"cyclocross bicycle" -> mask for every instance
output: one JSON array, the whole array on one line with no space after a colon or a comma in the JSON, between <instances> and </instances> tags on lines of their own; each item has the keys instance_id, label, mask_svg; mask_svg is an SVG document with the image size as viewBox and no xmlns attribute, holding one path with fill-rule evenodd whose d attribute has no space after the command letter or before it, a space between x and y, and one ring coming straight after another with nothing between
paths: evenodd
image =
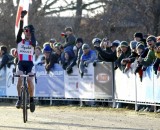
<instances>
[{"instance_id":1,"label":"cyclocross bicycle","mask_svg":"<svg viewBox=\"0 0 160 130\"><path fill-rule=\"evenodd\" d=\"M22 82L21 91L21 97L22 103L21 107L23 110L23 120L25 124L28 119L28 114L27 109L29 109L29 94L28 90L27 77L35 77L35 81L37 84L36 74L33 74L29 75L25 73L21 75L15 74L13 72L13 76L12 83L14 83L14 77L22 77L23 78Z\"/></svg>"}]
</instances>

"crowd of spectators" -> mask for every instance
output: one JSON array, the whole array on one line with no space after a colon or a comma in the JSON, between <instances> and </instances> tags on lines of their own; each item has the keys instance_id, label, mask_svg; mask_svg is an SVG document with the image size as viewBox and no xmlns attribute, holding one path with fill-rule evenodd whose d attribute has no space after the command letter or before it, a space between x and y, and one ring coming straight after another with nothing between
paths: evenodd
<instances>
[{"instance_id":1,"label":"crowd of spectators","mask_svg":"<svg viewBox=\"0 0 160 130\"><path fill-rule=\"evenodd\" d=\"M52 69L54 69L54 64L59 63L65 71L70 75L73 71L73 66L77 66L82 79L87 70L88 64L93 64L94 67L96 67L97 62L103 62L101 61L110 62L114 62L114 71L118 68L125 74L130 69L133 62L137 63L136 70L135 68L134 73L139 75L140 81L143 82L143 73L149 66L153 65L153 69L158 78L160 74L160 36L156 36L150 35L144 36L142 33L138 32L134 34L130 42L126 41L122 41L116 40L111 41L108 37L100 38L96 37L88 44L84 42L83 38L75 36L71 27L66 27L65 32L61 34L65 41L64 43L58 41L54 38L52 38L47 42L43 44L42 49L40 46L36 46L34 55L33 60L34 65L40 65L44 64L45 68L48 73ZM11 49L9 54L5 45L1 45L0 48L0 58L1 56L0 70L7 65L8 67L12 64L17 64L17 55L16 48ZM145 106L145 110L149 112L148 106Z\"/></svg>"}]
</instances>

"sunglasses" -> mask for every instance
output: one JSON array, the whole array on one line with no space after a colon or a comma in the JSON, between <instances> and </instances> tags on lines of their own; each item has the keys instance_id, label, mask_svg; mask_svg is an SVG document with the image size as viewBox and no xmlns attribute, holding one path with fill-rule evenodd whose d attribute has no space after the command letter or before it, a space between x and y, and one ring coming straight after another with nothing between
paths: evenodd
<instances>
[{"instance_id":1,"label":"sunglasses","mask_svg":"<svg viewBox=\"0 0 160 130\"><path fill-rule=\"evenodd\" d=\"M23 29L25 30L23 31L28 33L29 31L29 29Z\"/></svg>"},{"instance_id":2,"label":"sunglasses","mask_svg":"<svg viewBox=\"0 0 160 130\"><path fill-rule=\"evenodd\" d=\"M153 40L147 40L147 42L151 42Z\"/></svg>"}]
</instances>

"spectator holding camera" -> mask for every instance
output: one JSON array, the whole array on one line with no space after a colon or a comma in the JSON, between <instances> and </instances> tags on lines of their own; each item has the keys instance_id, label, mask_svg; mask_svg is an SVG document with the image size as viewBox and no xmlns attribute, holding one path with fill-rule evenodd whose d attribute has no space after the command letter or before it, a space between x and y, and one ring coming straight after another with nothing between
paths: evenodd
<instances>
[{"instance_id":1,"label":"spectator holding camera","mask_svg":"<svg viewBox=\"0 0 160 130\"><path fill-rule=\"evenodd\" d=\"M66 27L65 29L65 33L60 33L62 34L60 35L65 37L65 43L63 45L64 51L71 51L71 55L74 56L75 54L73 50L73 48L75 44L76 39L73 33L73 31L71 27ZM62 59L64 60L64 53Z\"/></svg>"},{"instance_id":2,"label":"spectator holding camera","mask_svg":"<svg viewBox=\"0 0 160 130\"><path fill-rule=\"evenodd\" d=\"M114 43L109 43L111 42L106 40L108 39L103 39L101 43L101 40L98 38L94 38L92 41L92 43L97 52L98 58L99 61L114 62L117 58L116 51L116 47L118 47L119 43L113 42ZM95 63L94 64L95 66Z\"/></svg>"},{"instance_id":3,"label":"spectator holding camera","mask_svg":"<svg viewBox=\"0 0 160 130\"><path fill-rule=\"evenodd\" d=\"M82 47L83 53L81 57L79 68L79 71L81 75L82 78L85 72L86 73L87 72L86 67L88 67L88 64L91 63L93 63L96 59L97 61L97 56L95 51L93 50L91 50L90 46L87 44L83 44Z\"/></svg>"},{"instance_id":4,"label":"spectator holding camera","mask_svg":"<svg viewBox=\"0 0 160 130\"><path fill-rule=\"evenodd\" d=\"M65 30L65 32L62 36L66 37L65 38L65 43L63 47L65 48L69 46L71 46L73 49L73 47L75 44L76 39L73 33L73 29L70 27L66 27Z\"/></svg>"}]
</instances>

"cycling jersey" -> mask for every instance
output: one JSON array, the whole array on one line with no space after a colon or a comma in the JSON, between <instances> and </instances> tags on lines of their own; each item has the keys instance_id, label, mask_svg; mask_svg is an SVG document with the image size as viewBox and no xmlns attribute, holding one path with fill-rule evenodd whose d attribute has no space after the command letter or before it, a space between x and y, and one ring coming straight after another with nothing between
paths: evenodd
<instances>
[{"instance_id":1,"label":"cycling jersey","mask_svg":"<svg viewBox=\"0 0 160 130\"><path fill-rule=\"evenodd\" d=\"M34 48L31 43L31 41L27 41L23 39L20 43L18 43L17 47L18 57L19 61L33 61Z\"/></svg>"}]
</instances>

